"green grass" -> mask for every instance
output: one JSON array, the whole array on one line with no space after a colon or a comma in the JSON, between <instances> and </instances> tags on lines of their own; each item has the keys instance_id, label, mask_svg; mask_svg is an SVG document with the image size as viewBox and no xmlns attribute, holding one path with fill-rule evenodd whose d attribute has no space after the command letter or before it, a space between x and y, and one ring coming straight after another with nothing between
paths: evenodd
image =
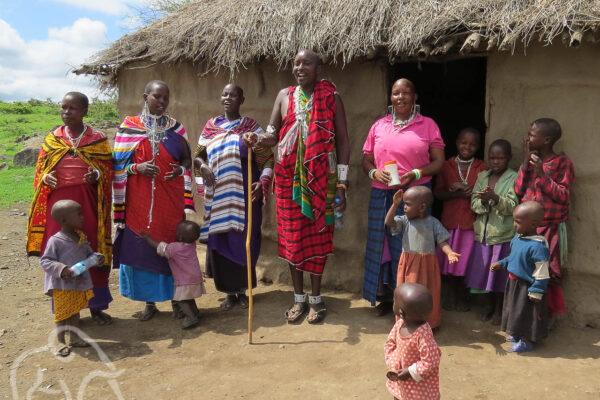
<instances>
[{"instance_id":1,"label":"green grass","mask_svg":"<svg viewBox=\"0 0 600 400\"><path fill-rule=\"evenodd\" d=\"M10 103L0 101L0 164L6 163L9 168L0 172L0 207L6 207L20 201L29 203L33 194L33 180L35 167L14 168L12 160L14 155L23 148L23 140L33 136L44 136L56 126L62 124L60 113L60 104L49 100L44 101L33 99L26 102L16 102ZM116 104L116 97L106 101L93 98L88 109L88 115L84 121L119 121L119 116Z\"/></svg>"},{"instance_id":2,"label":"green grass","mask_svg":"<svg viewBox=\"0 0 600 400\"><path fill-rule=\"evenodd\" d=\"M17 102L9 103L0 101L0 155L12 156L23 148L22 139L32 136L45 135L62 122L60 115L60 104L48 100L44 101L32 99L26 102ZM88 109L88 115L84 121L118 121L119 117L115 98L106 101L93 99ZM12 165L12 161L7 161L8 165Z\"/></svg>"},{"instance_id":3,"label":"green grass","mask_svg":"<svg viewBox=\"0 0 600 400\"><path fill-rule=\"evenodd\" d=\"M24 167L22 168L11 168L6 170L0 171L0 207L6 207L20 201L25 204L29 204L33 195L33 182L35 171L35 167Z\"/></svg>"}]
</instances>

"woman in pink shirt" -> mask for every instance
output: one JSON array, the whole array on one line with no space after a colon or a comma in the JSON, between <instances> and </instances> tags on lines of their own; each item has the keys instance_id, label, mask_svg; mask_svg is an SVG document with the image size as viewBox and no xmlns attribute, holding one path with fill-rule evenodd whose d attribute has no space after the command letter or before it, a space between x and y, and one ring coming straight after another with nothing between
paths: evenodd
<instances>
[{"instance_id":1,"label":"woman in pink shirt","mask_svg":"<svg viewBox=\"0 0 600 400\"><path fill-rule=\"evenodd\" d=\"M432 119L421 115L416 109L415 103L418 97L412 82L406 79L398 79L392 87L390 98L392 105L392 113L376 121L371 128L363 147L363 169L372 181L368 218L368 229L365 262L365 272L363 288L363 297L375 305L377 301L376 314L381 315L391 311L398 263L402 249L402 235L393 236L384 224L385 214L393 202L392 198L397 189L418 185L425 185L431 188L431 177L439 172L445 160L444 145L438 126ZM395 161L401 184L390 187L392 175L384 169L386 164ZM398 216L403 214L403 207L398 207Z\"/></svg>"}]
</instances>

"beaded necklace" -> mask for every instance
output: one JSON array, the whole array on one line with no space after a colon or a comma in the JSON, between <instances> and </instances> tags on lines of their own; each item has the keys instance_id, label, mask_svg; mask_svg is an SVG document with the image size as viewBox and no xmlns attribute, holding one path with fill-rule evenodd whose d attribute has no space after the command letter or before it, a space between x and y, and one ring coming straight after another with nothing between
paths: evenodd
<instances>
[{"instance_id":1,"label":"beaded necklace","mask_svg":"<svg viewBox=\"0 0 600 400\"><path fill-rule=\"evenodd\" d=\"M141 119L146 128L147 136L152 148L152 162L159 154L161 142L167 139L167 131L170 127L171 120L169 116L164 114L159 116L156 116L150 113L146 103L141 115ZM151 200L149 210L147 229L149 230L153 219L154 195L156 188L155 178L152 178L151 183Z\"/></svg>"},{"instance_id":2,"label":"beaded necklace","mask_svg":"<svg viewBox=\"0 0 600 400\"><path fill-rule=\"evenodd\" d=\"M457 166L458 173L461 180L465 185L468 185L468 179L473 161L474 161L474 157L472 157L468 160L462 160L457 154L456 158ZM461 163L468 163L468 167L467 169L466 176L463 176L461 167L460 166Z\"/></svg>"},{"instance_id":3,"label":"beaded necklace","mask_svg":"<svg viewBox=\"0 0 600 400\"><path fill-rule=\"evenodd\" d=\"M71 136L70 132L69 127L65 125L65 133L68 138L70 141L72 146L71 155L73 158L77 157L77 149L82 138L88 127L84 125L84 129L83 130L78 136L74 137Z\"/></svg>"}]
</instances>

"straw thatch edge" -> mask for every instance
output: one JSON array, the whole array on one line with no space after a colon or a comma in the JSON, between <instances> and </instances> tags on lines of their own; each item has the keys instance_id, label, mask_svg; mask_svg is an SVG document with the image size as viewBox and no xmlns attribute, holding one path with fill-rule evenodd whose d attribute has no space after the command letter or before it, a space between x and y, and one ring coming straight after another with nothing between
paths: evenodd
<instances>
[{"instance_id":1,"label":"straw thatch edge","mask_svg":"<svg viewBox=\"0 0 600 400\"><path fill-rule=\"evenodd\" d=\"M351 0L276 0L201 0L117 40L108 48L100 52L88 63L76 69L73 73L96 75L102 87L115 87L121 69L132 65L175 64L188 61L199 67L201 74L227 69L232 76L249 65L268 58L280 67L290 63L299 48L310 48L320 53L324 62L344 65L356 59L386 57L391 63L410 60L441 60L451 57L484 54L491 51L514 51L519 44L525 48L534 40L550 45L559 35L567 45L576 47L585 39L595 42L599 40L597 29L600 24L600 0L524 0L516 1L494 0Z\"/></svg>"}]
</instances>

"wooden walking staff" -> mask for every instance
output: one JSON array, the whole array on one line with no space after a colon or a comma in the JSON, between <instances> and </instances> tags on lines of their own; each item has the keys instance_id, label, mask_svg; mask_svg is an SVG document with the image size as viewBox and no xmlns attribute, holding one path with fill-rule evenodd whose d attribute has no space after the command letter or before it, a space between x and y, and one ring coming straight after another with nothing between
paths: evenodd
<instances>
[{"instance_id":1,"label":"wooden walking staff","mask_svg":"<svg viewBox=\"0 0 600 400\"><path fill-rule=\"evenodd\" d=\"M252 148L248 146L248 170L247 174L248 190L247 223L246 249L247 255L247 276L249 301L248 314L248 343L252 345L253 313L253 300L252 285L251 252L250 248L252 228Z\"/></svg>"}]
</instances>

